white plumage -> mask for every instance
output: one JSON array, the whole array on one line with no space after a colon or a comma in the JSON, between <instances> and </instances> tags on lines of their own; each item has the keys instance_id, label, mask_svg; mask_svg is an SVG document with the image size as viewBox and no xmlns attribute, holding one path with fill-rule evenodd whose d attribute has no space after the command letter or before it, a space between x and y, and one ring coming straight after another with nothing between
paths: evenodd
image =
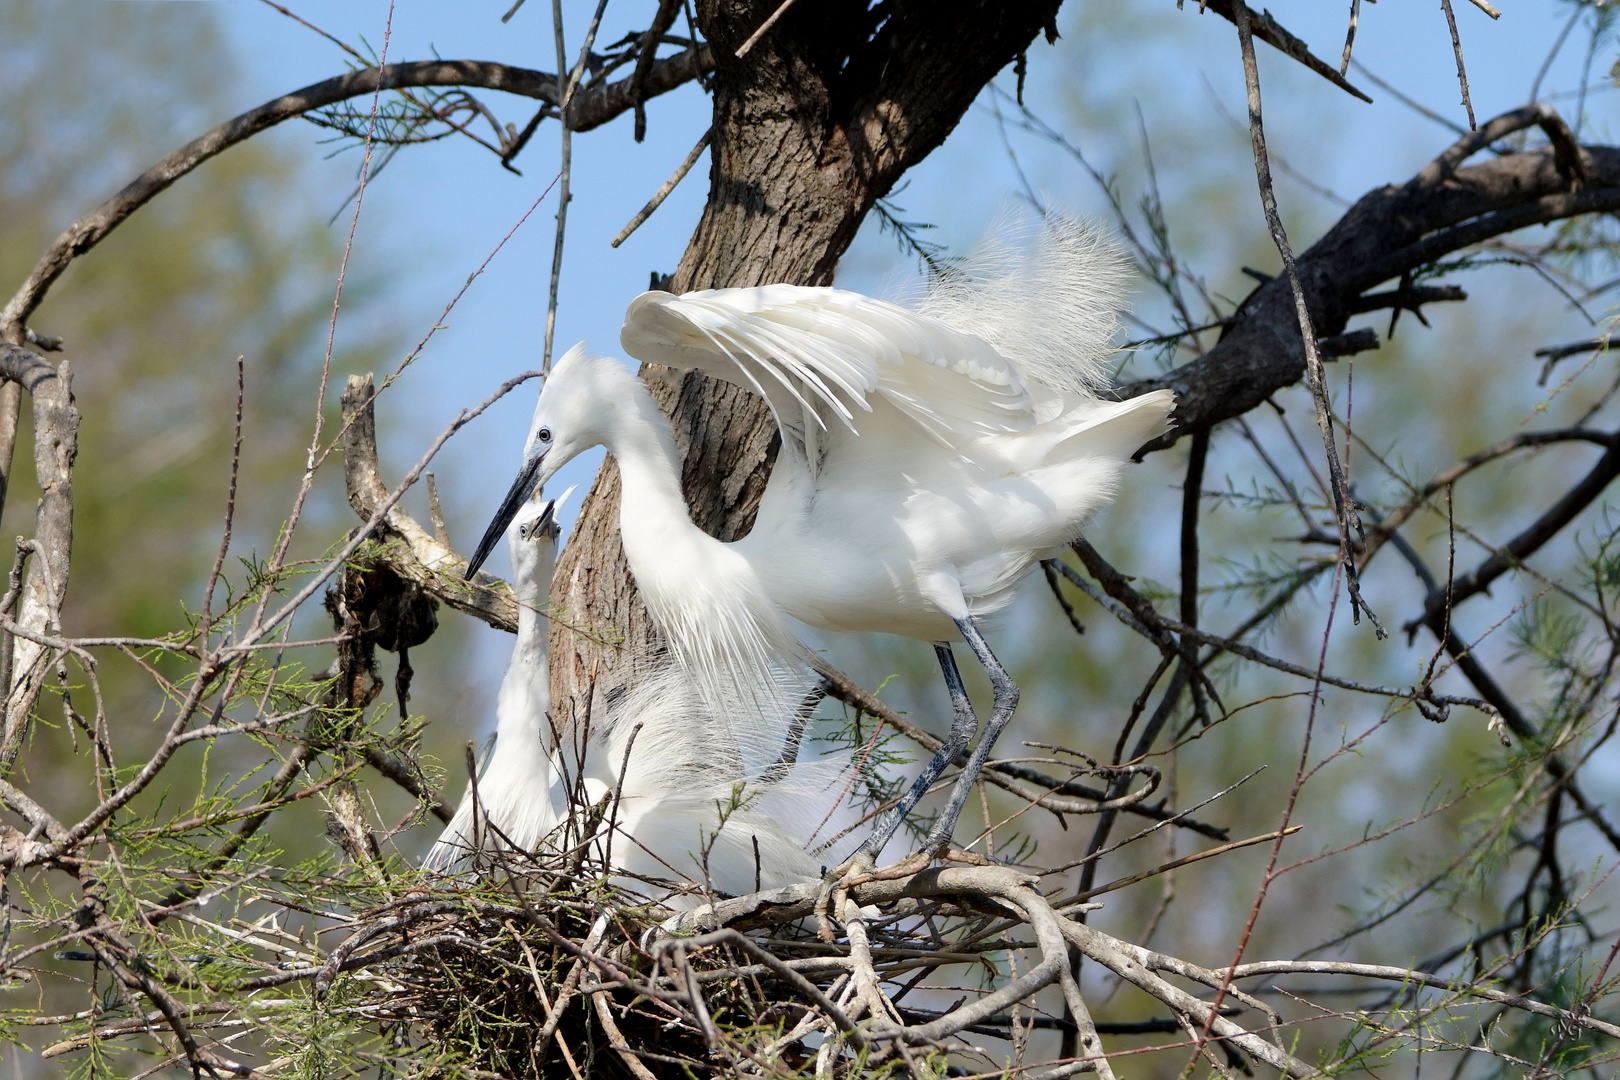
<instances>
[{"instance_id":1,"label":"white plumage","mask_svg":"<svg viewBox=\"0 0 1620 1080\"><path fill-rule=\"evenodd\" d=\"M768 745L762 735L786 726L759 720L732 731L731 718L715 719L689 678L676 666L666 664L638 676L598 739L591 739L582 755L573 746L561 750L570 775L581 774L583 802L595 805L611 798L624 763L611 842L605 824L592 849L597 859L628 875L621 882L676 909L701 902L705 888L733 896L815 879L820 865L806 849L806 828L796 835L783 822L818 823L822 815L814 807L826 806L830 764L801 763L774 783L758 784L759 769L783 748L780 740ZM649 887L632 879L669 881L675 891Z\"/></svg>"},{"instance_id":2,"label":"white plumage","mask_svg":"<svg viewBox=\"0 0 1620 1080\"><path fill-rule=\"evenodd\" d=\"M423 865L443 872L462 866L470 851L505 847L489 826L490 821L518 847L532 851L564 822L567 810L562 770L548 748L552 741L547 716L550 705L548 627L543 608L555 560L558 531L555 521L555 502L526 501L506 531L513 569L513 593L518 607L518 630L512 656L497 697L495 738L477 778L477 804L471 784Z\"/></svg>"},{"instance_id":3,"label":"white plumage","mask_svg":"<svg viewBox=\"0 0 1620 1080\"><path fill-rule=\"evenodd\" d=\"M786 724L755 721L732 733L730 722L707 722L701 697L680 669L668 664L644 673L623 700L615 703L596 732L553 733L549 720L549 659L543 606L556 552L555 504L527 501L505 531L512 557L519 624L513 655L498 696L496 738L477 780L477 804L470 788L423 865L443 873L469 869L473 850L505 849L503 837L524 851L539 851L559 842L573 800L592 806L618 793L611 841L604 822L592 854L621 873L619 883L677 908L692 903L705 887L734 895L815 878L818 867L803 845L760 807L763 800L791 805L822 783L809 781L813 765L767 791L746 782L745 759L773 757L782 742L766 746L767 732L785 730ZM664 880L668 886L648 888L645 878Z\"/></svg>"},{"instance_id":4,"label":"white plumage","mask_svg":"<svg viewBox=\"0 0 1620 1080\"><path fill-rule=\"evenodd\" d=\"M1017 690L980 635L974 619L1004 608L1021 576L1043 555L1072 541L1090 515L1113 496L1123 464L1134 450L1166 429L1174 397L1166 390L1115 403L1095 394L1122 300L1123 260L1110 240L1081 224L1056 220L1017 258L993 244L936 285L913 310L838 289L782 286L639 295L629 307L620 342L636 359L708 373L763 395L781 429L784 443L749 536L720 543L691 524L681 493L679 466L671 431L646 389L623 365L575 347L559 360L541 391L520 476L479 551L493 543L509 507L582 450L603 443L618 461L622 484L621 530L626 556L651 614L711 701L735 700L741 688L764 685L771 667L797 649L785 616L830 629L890 632L940 643L964 637L992 677L997 708L925 850L943 847L976 770L1016 704ZM966 747L977 724L946 644L936 646L956 710L951 739L863 851L869 860L937 774Z\"/></svg>"}]
</instances>

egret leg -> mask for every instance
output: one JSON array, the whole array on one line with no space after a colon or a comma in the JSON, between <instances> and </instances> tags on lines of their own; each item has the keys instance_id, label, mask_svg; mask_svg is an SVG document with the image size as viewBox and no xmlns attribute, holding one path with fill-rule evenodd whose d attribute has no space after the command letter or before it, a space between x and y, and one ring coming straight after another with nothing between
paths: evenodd
<instances>
[{"instance_id":1,"label":"egret leg","mask_svg":"<svg viewBox=\"0 0 1620 1080\"><path fill-rule=\"evenodd\" d=\"M964 755L979 724L949 644L935 643L935 649L950 695L953 708L953 718L949 736L895 807L879 820L872 835L857 854L872 865L878 855L920 799L938 779L946 767ZM921 851L932 854L942 846L939 839L940 829L937 823ZM952 827L961 807L957 804L947 825ZM944 843L949 841L950 830L949 826L943 832Z\"/></svg>"},{"instance_id":2,"label":"egret leg","mask_svg":"<svg viewBox=\"0 0 1620 1080\"><path fill-rule=\"evenodd\" d=\"M949 844L958 818L993 746L1009 722L1018 703L1020 692L1015 682L992 652L972 616L955 620L967 643L987 673L993 689L993 711L982 735L953 787L947 803L924 842L921 851L931 853L942 851Z\"/></svg>"},{"instance_id":3,"label":"egret leg","mask_svg":"<svg viewBox=\"0 0 1620 1080\"><path fill-rule=\"evenodd\" d=\"M826 872L815 907L823 940L832 940L829 913L843 910L842 894L850 880L873 871L879 854L920 799L936 781L947 765L963 756L977 727L977 719L949 644L936 642L935 650L951 697L954 715L949 736L895 807L879 819L870 838L838 867ZM932 839L940 831L937 826L930 834L929 845L886 873L900 870L923 869L941 846ZM948 827L943 834L948 842L950 831Z\"/></svg>"},{"instance_id":4,"label":"egret leg","mask_svg":"<svg viewBox=\"0 0 1620 1080\"><path fill-rule=\"evenodd\" d=\"M777 783L786 778L796 764L805 728L816 708L827 695L825 686L817 686L805 694L796 710L794 719L789 727L783 749L776 760L761 773L760 783L767 785Z\"/></svg>"}]
</instances>

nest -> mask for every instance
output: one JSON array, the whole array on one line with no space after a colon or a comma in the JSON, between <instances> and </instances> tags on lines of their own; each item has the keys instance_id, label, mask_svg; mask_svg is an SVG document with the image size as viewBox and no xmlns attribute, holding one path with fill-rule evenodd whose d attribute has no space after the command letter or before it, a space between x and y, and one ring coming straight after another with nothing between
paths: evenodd
<instances>
[{"instance_id":1,"label":"nest","mask_svg":"<svg viewBox=\"0 0 1620 1080\"><path fill-rule=\"evenodd\" d=\"M1025 875L1004 866L962 866L867 880L824 899L820 881L734 898L677 890L674 882L626 878L589 863L582 843L567 853L479 852L464 877L439 879L322 932L328 951L318 966L305 967L318 1009L350 1019L349 1043L383 1032L391 1067L434 1076L693 1077L941 1075L947 1056L969 1055L993 1070L1000 1065L968 1036L1011 1037L1037 1020L1033 997L1056 981L1072 987L1059 919ZM979 991L942 1013L920 1008L906 998L930 973L963 968ZM1022 965L1012 954L1040 954Z\"/></svg>"},{"instance_id":2,"label":"nest","mask_svg":"<svg viewBox=\"0 0 1620 1080\"><path fill-rule=\"evenodd\" d=\"M497 853L483 855L478 882L452 883L371 912L352 927L350 950L335 950L314 982L317 996L392 1033L395 1061L437 1062L432 1074L585 1077L797 1075L817 1070L837 1076L880 1076L942 1052L944 1046L878 1053L855 1028L878 983L972 959L968 953L939 952L928 940L942 929L953 935L1000 920L940 902L903 901L884 917L859 920L853 932L867 971L857 972L850 945L822 940L815 915L818 882L740 898L680 897L700 905L678 912L637 892L663 892L668 882L626 882ZM880 1005L883 1024L931 1019L934 1015Z\"/></svg>"},{"instance_id":3,"label":"nest","mask_svg":"<svg viewBox=\"0 0 1620 1080\"><path fill-rule=\"evenodd\" d=\"M815 1010L790 984L768 972L739 973L747 958L731 947L704 948L694 955L645 945L657 925L646 908L609 908L595 921L567 902L548 904L499 910L493 905L447 917L433 932L445 939L430 951L399 961L386 974L397 987L389 992L390 1006L408 1012L425 1044L443 1055L504 1076L566 1076L643 1077L626 1055L659 1075L734 1076L748 1060L773 1059L797 1074L814 1058L814 1051L784 1036ZM663 994L654 999L619 980L644 988L663 983Z\"/></svg>"}]
</instances>

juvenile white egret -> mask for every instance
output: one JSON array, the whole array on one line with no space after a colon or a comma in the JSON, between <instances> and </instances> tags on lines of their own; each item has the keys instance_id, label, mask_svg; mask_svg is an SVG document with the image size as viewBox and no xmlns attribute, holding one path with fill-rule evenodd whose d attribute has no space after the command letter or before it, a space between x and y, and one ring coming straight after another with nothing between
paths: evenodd
<instances>
[{"instance_id":1,"label":"juvenile white egret","mask_svg":"<svg viewBox=\"0 0 1620 1080\"><path fill-rule=\"evenodd\" d=\"M612 706L609 722L576 759L573 749L563 751L580 774L583 802L594 804L611 797L617 784L616 826L609 840L606 827L592 845L598 858L622 873L646 879L693 882L733 896L813 880L820 866L806 850L805 836L794 836L782 821L818 822L824 815L829 769L817 763L803 764L769 784L747 781L740 763L750 757L758 761L768 750L758 734L777 730L781 724L761 721L728 731L731 716L717 717L683 668L667 662L637 675L624 698ZM640 884L637 890L676 908L703 901L689 890L669 896Z\"/></svg>"},{"instance_id":2,"label":"juvenile white egret","mask_svg":"<svg viewBox=\"0 0 1620 1080\"><path fill-rule=\"evenodd\" d=\"M546 716L550 706L548 624L542 608L552 575L559 531L555 516L557 501L525 501L506 530L513 568L513 590L518 610L518 630L513 652L497 697L495 741L477 778L477 806L471 784L451 820L425 860L428 869L448 870L472 850L502 846L489 823L522 849L530 850L560 825L567 811L560 771L548 748L551 740Z\"/></svg>"},{"instance_id":3,"label":"juvenile white egret","mask_svg":"<svg viewBox=\"0 0 1620 1080\"><path fill-rule=\"evenodd\" d=\"M869 867L917 799L969 745L978 724L948 643L962 637L987 671L994 691L993 714L918 856L942 852L976 776L1017 704L1018 688L985 642L977 620L1006 606L1020 577L1044 554L1071 542L1089 516L1112 497L1123 465L1133 451L1165 429L1174 397L1166 390L1119 402L1098 397L1127 277L1115 243L1082 224L1054 220L1027 255L991 247L938 282L914 310L837 289L780 285L637 297L630 305L620 342L638 360L703 371L763 395L782 432L782 448L749 536L724 544L692 524L682 494L671 428L645 387L623 364L574 348L558 361L541 391L519 475L470 563L475 569L530 491L581 451L603 444L618 462L622 487L620 526L626 556L648 609L685 667L709 685L760 683L772 662L796 648L783 616L833 630L890 632L933 642L955 710L949 738L848 867Z\"/></svg>"},{"instance_id":4,"label":"juvenile white egret","mask_svg":"<svg viewBox=\"0 0 1620 1080\"><path fill-rule=\"evenodd\" d=\"M700 719L701 696L672 664L643 673L627 696L613 706L596 731L556 743L549 721L549 657L543 608L555 558L558 529L554 515L568 493L553 502L525 501L506 531L513 567L513 589L519 612L516 644L498 696L496 738L476 782L477 804L471 786L423 865L449 872L464 866L471 851L505 848L507 841L528 852L541 848L568 818L571 792L590 805L618 793L611 841L605 825L594 844L596 856L624 875L702 884L731 895L813 879L819 868L804 846L759 808L760 798L801 799L810 782L775 784L768 793L745 783L736 736ZM621 877L621 883L678 908L692 902L690 890L676 896ZM767 732L781 725L756 722L749 727Z\"/></svg>"}]
</instances>

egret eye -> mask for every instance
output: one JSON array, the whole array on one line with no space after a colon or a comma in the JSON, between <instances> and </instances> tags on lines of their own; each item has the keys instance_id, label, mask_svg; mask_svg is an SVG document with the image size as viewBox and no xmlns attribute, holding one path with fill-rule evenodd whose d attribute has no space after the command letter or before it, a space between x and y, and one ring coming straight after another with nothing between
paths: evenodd
<instances>
[{"instance_id":1,"label":"egret eye","mask_svg":"<svg viewBox=\"0 0 1620 1080\"><path fill-rule=\"evenodd\" d=\"M552 439L552 434L549 427L542 427L536 434L537 440L543 444L549 443Z\"/></svg>"},{"instance_id":2,"label":"egret eye","mask_svg":"<svg viewBox=\"0 0 1620 1080\"><path fill-rule=\"evenodd\" d=\"M520 524L517 531L518 535L520 539L527 539L529 528L529 524Z\"/></svg>"}]
</instances>

